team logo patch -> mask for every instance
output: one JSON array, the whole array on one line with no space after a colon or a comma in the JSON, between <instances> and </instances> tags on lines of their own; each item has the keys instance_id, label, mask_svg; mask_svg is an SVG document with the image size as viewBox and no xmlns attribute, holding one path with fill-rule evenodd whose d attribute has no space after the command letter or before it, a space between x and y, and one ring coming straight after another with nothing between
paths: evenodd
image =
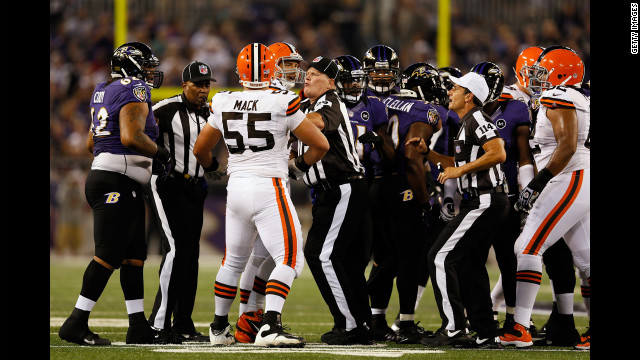
<instances>
[{"instance_id":1,"label":"team logo patch","mask_svg":"<svg viewBox=\"0 0 640 360\"><path fill-rule=\"evenodd\" d=\"M199 65L199 72L202 74L206 75L208 73L208 69L207 66L203 65Z\"/></svg>"},{"instance_id":2,"label":"team logo patch","mask_svg":"<svg viewBox=\"0 0 640 360\"><path fill-rule=\"evenodd\" d=\"M370 115L367 111L363 111L361 114L361 116L362 120L367 121L369 119Z\"/></svg>"},{"instance_id":3,"label":"team logo patch","mask_svg":"<svg viewBox=\"0 0 640 360\"><path fill-rule=\"evenodd\" d=\"M427 120L430 125L435 126L438 122L440 119L440 117L438 113L435 109L432 108L428 110L427 115Z\"/></svg>"},{"instance_id":4,"label":"team logo patch","mask_svg":"<svg viewBox=\"0 0 640 360\"><path fill-rule=\"evenodd\" d=\"M500 129L504 129L506 125L506 120L501 118L496 121L496 126Z\"/></svg>"},{"instance_id":5,"label":"team logo patch","mask_svg":"<svg viewBox=\"0 0 640 360\"><path fill-rule=\"evenodd\" d=\"M134 96L142 102L145 102L147 99L147 95L146 88L142 86L138 86L133 88L133 92Z\"/></svg>"},{"instance_id":6,"label":"team logo patch","mask_svg":"<svg viewBox=\"0 0 640 360\"><path fill-rule=\"evenodd\" d=\"M540 105L539 98L532 98L531 105L531 109L535 111L535 110L539 108Z\"/></svg>"},{"instance_id":7,"label":"team logo patch","mask_svg":"<svg viewBox=\"0 0 640 360\"><path fill-rule=\"evenodd\" d=\"M116 192L113 192L105 194L107 197L105 203L110 204L117 203L119 199L120 195L120 193Z\"/></svg>"}]
</instances>

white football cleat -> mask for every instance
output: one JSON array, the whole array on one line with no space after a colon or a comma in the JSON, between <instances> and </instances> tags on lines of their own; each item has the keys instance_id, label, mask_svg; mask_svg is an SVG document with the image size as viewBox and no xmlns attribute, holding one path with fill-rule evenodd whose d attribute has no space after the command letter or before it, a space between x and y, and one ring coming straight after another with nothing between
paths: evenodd
<instances>
[{"instance_id":1,"label":"white football cleat","mask_svg":"<svg viewBox=\"0 0 640 360\"><path fill-rule=\"evenodd\" d=\"M304 347L306 343L302 337L297 337L285 332L280 324L263 324L256 336L254 345L264 347Z\"/></svg>"},{"instance_id":2,"label":"white football cleat","mask_svg":"<svg viewBox=\"0 0 640 360\"><path fill-rule=\"evenodd\" d=\"M221 330L214 329L214 325L215 324L211 323L209 329L209 338L211 345L230 345L236 342L235 337L231 333L232 328L228 323L225 328Z\"/></svg>"}]
</instances>

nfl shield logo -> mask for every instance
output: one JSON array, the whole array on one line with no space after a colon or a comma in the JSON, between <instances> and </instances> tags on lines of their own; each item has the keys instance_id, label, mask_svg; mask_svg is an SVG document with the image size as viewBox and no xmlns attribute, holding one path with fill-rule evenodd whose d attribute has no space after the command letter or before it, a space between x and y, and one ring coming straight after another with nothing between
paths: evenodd
<instances>
[{"instance_id":1,"label":"nfl shield logo","mask_svg":"<svg viewBox=\"0 0 640 360\"><path fill-rule=\"evenodd\" d=\"M457 154L458 152L458 155L461 151L460 145L456 145L455 150Z\"/></svg>"},{"instance_id":2,"label":"nfl shield logo","mask_svg":"<svg viewBox=\"0 0 640 360\"><path fill-rule=\"evenodd\" d=\"M203 65L199 65L199 72L204 75L206 75L208 73L208 69L207 66Z\"/></svg>"}]
</instances>

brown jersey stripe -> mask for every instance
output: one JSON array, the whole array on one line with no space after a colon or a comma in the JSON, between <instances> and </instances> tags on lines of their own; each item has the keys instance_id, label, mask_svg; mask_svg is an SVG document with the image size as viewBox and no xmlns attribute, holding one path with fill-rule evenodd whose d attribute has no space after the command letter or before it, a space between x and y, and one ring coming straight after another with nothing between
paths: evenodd
<instances>
[{"instance_id":1,"label":"brown jersey stripe","mask_svg":"<svg viewBox=\"0 0 640 360\"><path fill-rule=\"evenodd\" d=\"M576 199L581 187L583 178L583 170L576 170L573 174L568 188L562 198L546 217L537 230L522 254L534 255L538 255L539 251L549 234L560 219Z\"/></svg>"}]
</instances>

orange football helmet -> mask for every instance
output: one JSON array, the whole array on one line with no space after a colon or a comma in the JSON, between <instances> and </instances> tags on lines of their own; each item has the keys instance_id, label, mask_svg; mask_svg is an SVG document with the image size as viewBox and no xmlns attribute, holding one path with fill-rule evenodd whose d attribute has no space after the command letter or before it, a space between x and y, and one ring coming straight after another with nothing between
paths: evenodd
<instances>
[{"instance_id":1,"label":"orange football helmet","mask_svg":"<svg viewBox=\"0 0 640 360\"><path fill-rule=\"evenodd\" d=\"M304 83L305 72L300 67L300 62L304 60L302 57L294 46L285 42L279 42L271 45L268 48L274 53L276 60L274 77L280 80L287 89L290 89L294 87L296 83ZM297 65L293 68L287 68L285 61L294 61Z\"/></svg>"},{"instance_id":2,"label":"orange football helmet","mask_svg":"<svg viewBox=\"0 0 640 360\"><path fill-rule=\"evenodd\" d=\"M522 86L526 88L528 87L529 78L532 74L532 70L531 67L535 62L544 48L539 46L533 46L523 50L518 56L514 70L518 83Z\"/></svg>"},{"instance_id":3,"label":"orange football helmet","mask_svg":"<svg viewBox=\"0 0 640 360\"><path fill-rule=\"evenodd\" d=\"M533 92L543 91L555 86L563 85L581 87L584 76L584 63L574 50L564 46L557 45L546 48L539 56L537 60L532 67L533 69L533 75L529 82L529 87Z\"/></svg>"},{"instance_id":4,"label":"orange football helmet","mask_svg":"<svg viewBox=\"0 0 640 360\"><path fill-rule=\"evenodd\" d=\"M239 81L242 86L250 88L261 88L269 86L271 77L273 76L275 68L275 55L264 45L260 43L251 43L243 48L240 52L237 58L237 66L236 71L240 77Z\"/></svg>"}]
</instances>

